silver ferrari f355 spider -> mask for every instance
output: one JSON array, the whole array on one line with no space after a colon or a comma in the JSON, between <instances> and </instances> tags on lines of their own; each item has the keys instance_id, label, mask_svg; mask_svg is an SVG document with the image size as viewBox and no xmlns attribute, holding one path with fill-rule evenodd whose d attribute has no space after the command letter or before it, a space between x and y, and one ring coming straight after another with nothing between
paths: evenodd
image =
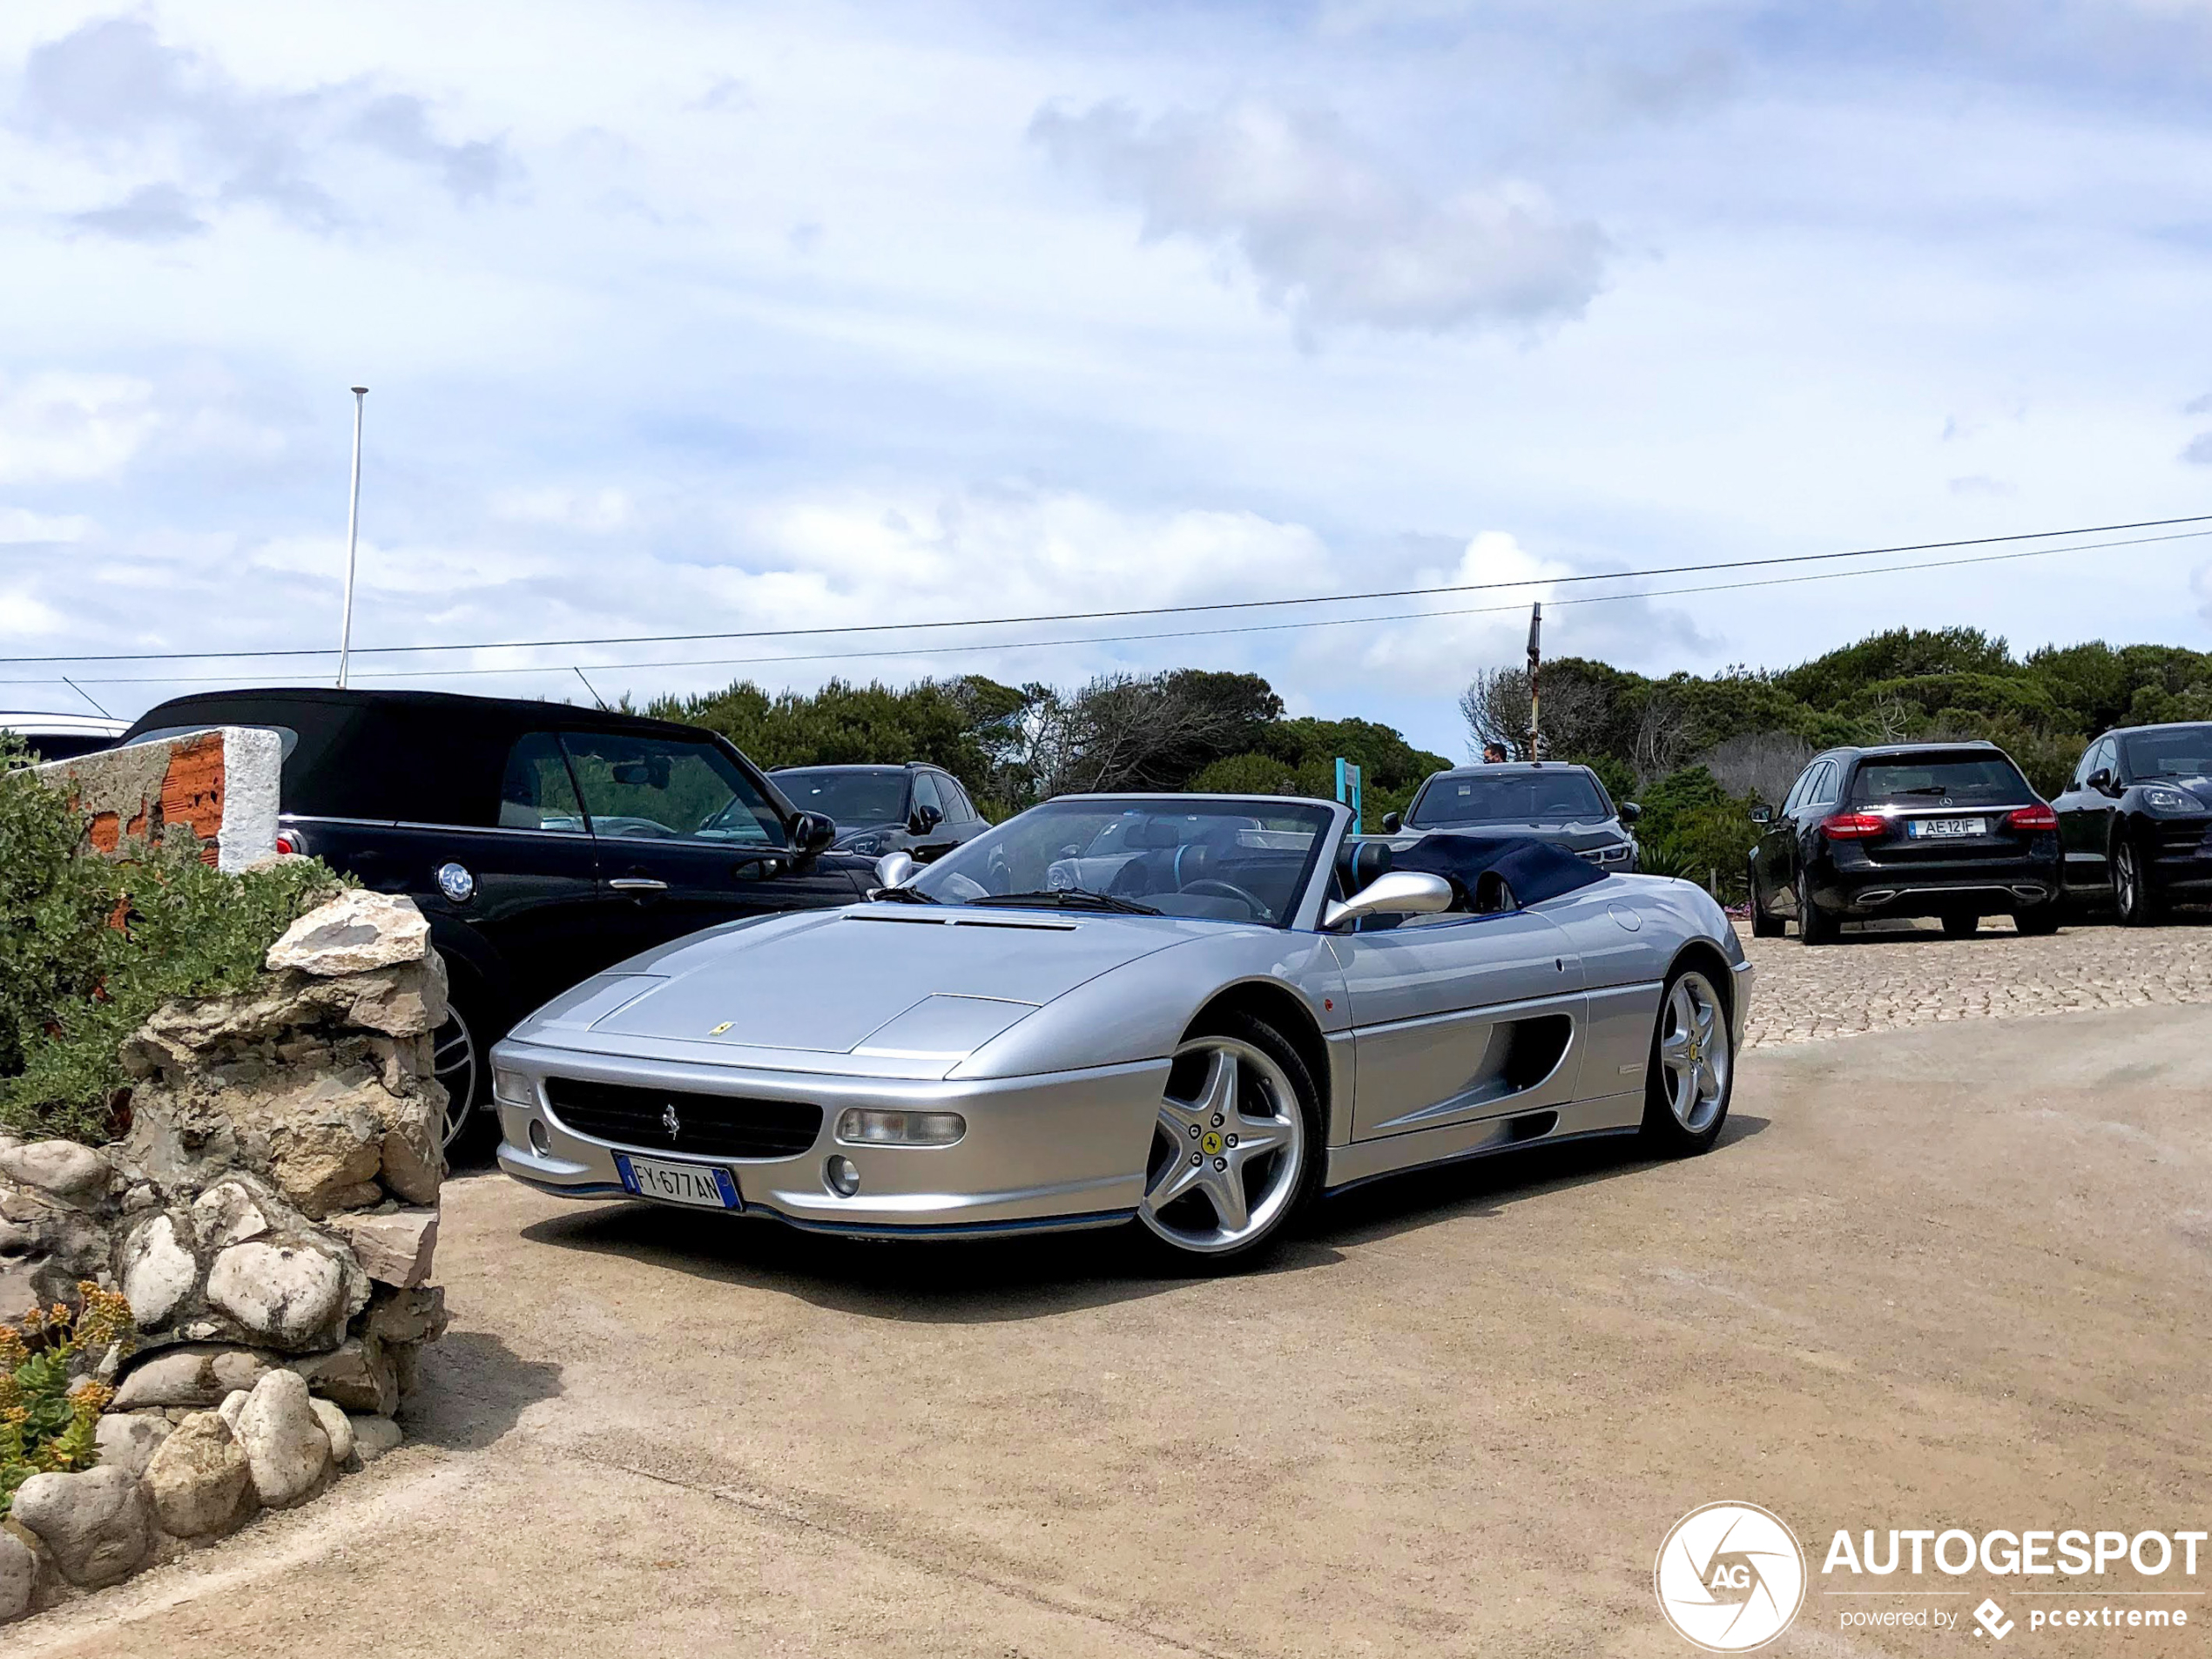
<instances>
[{"instance_id":1,"label":"silver ferrari f355 spider","mask_svg":"<svg viewBox=\"0 0 2212 1659\"><path fill-rule=\"evenodd\" d=\"M1724 1123L1752 972L1722 909L1690 883L1604 871L1548 842L1460 834L1357 838L1343 806L1281 798L1128 795L1060 798L1017 816L916 873L894 853L870 902L745 920L658 948L576 988L523 1022L493 1053L504 1171L547 1192L581 1198L639 1197L879 1238L1138 1224L1174 1251L1213 1263L1251 1258L1325 1195L1395 1171L1567 1139L1634 1135L1663 1156L1704 1151Z\"/></svg>"}]
</instances>

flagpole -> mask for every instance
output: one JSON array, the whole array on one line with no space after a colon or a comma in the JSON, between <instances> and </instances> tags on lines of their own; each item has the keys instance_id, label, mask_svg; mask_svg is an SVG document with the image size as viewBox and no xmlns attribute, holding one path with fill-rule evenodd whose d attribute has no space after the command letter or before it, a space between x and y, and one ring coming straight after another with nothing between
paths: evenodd
<instances>
[{"instance_id":1,"label":"flagpole","mask_svg":"<svg viewBox=\"0 0 2212 1659\"><path fill-rule=\"evenodd\" d=\"M341 690L346 686L356 572L358 514L361 482L363 411L368 388L356 386L350 388L356 400L347 537L347 550L341 641L336 684Z\"/></svg>"}]
</instances>

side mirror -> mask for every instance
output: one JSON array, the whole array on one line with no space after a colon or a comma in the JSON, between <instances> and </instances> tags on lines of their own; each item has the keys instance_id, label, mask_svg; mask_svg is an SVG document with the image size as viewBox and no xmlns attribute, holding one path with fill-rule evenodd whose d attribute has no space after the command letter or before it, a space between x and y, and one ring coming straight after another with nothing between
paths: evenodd
<instances>
[{"instance_id":1,"label":"side mirror","mask_svg":"<svg viewBox=\"0 0 2212 1659\"><path fill-rule=\"evenodd\" d=\"M1381 820L1381 827L1385 833L1396 833L1402 828L1402 818L1399 813L1392 812L1385 814Z\"/></svg>"},{"instance_id":2,"label":"side mirror","mask_svg":"<svg viewBox=\"0 0 2212 1659\"><path fill-rule=\"evenodd\" d=\"M1639 821L1642 816L1642 809L1638 803L1631 801L1618 804L1617 817L1624 826L1632 825Z\"/></svg>"},{"instance_id":3,"label":"side mirror","mask_svg":"<svg viewBox=\"0 0 2212 1659\"><path fill-rule=\"evenodd\" d=\"M2110 795L2115 793L2115 781L2113 772L2107 768L2100 768L2091 773L2086 782L2088 788L2102 794Z\"/></svg>"},{"instance_id":4,"label":"side mirror","mask_svg":"<svg viewBox=\"0 0 2212 1659\"><path fill-rule=\"evenodd\" d=\"M943 821L944 814L939 807L922 804L914 809L908 820L908 828L911 834L926 835Z\"/></svg>"},{"instance_id":5,"label":"side mirror","mask_svg":"<svg viewBox=\"0 0 2212 1659\"><path fill-rule=\"evenodd\" d=\"M886 854L876 862L873 872L878 886L883 888L901 887L915 874L919 867L914 859L902 850Z\"/></svg>"},{"instance_id":6,"label":"side mirror","mask_svg":"<svg viewBox=\"0 0 2212 1659\"><path fill-rule=\"evenodd\" d=\"M1750 822L1756 825L1765 826L1773 820L1773 813L1770 807L1763 803L1751 807L1749 816Z\"/></svg>"},{"instance_id":7,"label":"side mirror","mask_svg":"<svg viewBox=\"0 0 2212 1659\"><path fill-rule=\"evenodd\" d=\"M1322 927L1330 930L1367 915L1441 913L1449 910L1453 901L1453 887L1443 877L1426 873L1394 870L1379 876L1348 901L1330 903L1325 912Z\"/></svg>"},{"instance_id":8,"label":"side mirror","mask_svg":"<svg viewBox=\"0 0 2212 1659\"><path fill-rule=\"evenodd\" d=\"M825 814L802 810L795 817L790 828L794 850L803 855L818 853L835 840L837 832L834 821Z\"/></svg>"}]
</instances>

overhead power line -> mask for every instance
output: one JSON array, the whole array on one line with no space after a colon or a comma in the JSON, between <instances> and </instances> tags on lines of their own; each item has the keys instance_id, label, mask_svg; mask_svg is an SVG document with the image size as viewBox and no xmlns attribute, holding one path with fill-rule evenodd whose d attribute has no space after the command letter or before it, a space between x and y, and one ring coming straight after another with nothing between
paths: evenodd
<instances>
[{"instance_id":1,"label":"overhead power line","mask_svg":"<svg viewBox=\"0 0 2212 1659\"><path fill-rule=\"evenodd\" d=\"M351 656L705 643L718 640L791 638L1127 619L1142 617L1248 610L1440 596L1539 586L1550 587L1829 562L2211 523L2208 515L1910 544L1560 576L1332 594L1135 607L1086 611L765 629L352 647ZM177 661L239 661L331 657L331 649L305 647L284 649L0 656L0 665ZM446 672L496 671L454 669Z\"/></svg>"},{"instance_id":2,"label":"overhead power line","mask_svg":"<svg viewBox=\"0 0 2212 1659\"><path fill-rule=\"evenodd\" d=\"M1038 640L991 641L956 644L780 655L772 657L698 658L590 664L594 670L631 671L704 667L732 667L1015 651L1213 637L1521 612L1522 604L1515 604L1116 635L1086 635ZM1553 606L1600 604L1805 583L2020 561L2070 553L2210 536L2209 529L2176 534L1795 576L1548 599ZM558 663L510 665L381 671L351 676L354 679L414 679L525 674L582 672L574 664ZM230 676L183 677L164 675L93 679L97 685L234 684ZM24 678L0 681L0 685L42 685L56 681ZM1543 585L1541 580L1507 585Z\"/></svg>"}]
</instances>

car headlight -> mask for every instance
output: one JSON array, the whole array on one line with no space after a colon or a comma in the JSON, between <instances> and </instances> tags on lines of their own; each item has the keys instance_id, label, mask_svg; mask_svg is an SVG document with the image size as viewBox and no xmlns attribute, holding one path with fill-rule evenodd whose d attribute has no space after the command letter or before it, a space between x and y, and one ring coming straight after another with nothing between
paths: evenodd
<instances>
[{"instance_id":1,"label":"car headlight","mask_svg":"<svg viewBox=\"0 0 2212 1659\"><path fill-rule=\"evenodd\" d=\"M493 1081L493 1093L496 1100L505 1104L525 1108L532 1107L537 1103L529 1077L523 1074L504 1069L495 1068Z\"/></svg>"},{"instance_id":2,"label":"car headlight","mask_svg":"<svg viewBox=\"0 0 2212 1659\"><path fill-rule=\"evenodd\" d=\"M2150 813L2165 815L2195 815L2206 811L2204 805L2194 796L2183 791L2159 786L2144 787L2141 797L2144 808Z\"/></svg>"},{"instance_id":3,"label":"car headlight","mask_svg":"<svg viewBox=\"0 0 2212 1659\"><path fill-rule=\"evenodd\" d=\"M894 1144L914 1146L949 1146L965 1136L965 1117L954 1112L848 1108L840 1116L835 1130L837 1140L852 1144Z\"/></svg>"}]
</instances>

